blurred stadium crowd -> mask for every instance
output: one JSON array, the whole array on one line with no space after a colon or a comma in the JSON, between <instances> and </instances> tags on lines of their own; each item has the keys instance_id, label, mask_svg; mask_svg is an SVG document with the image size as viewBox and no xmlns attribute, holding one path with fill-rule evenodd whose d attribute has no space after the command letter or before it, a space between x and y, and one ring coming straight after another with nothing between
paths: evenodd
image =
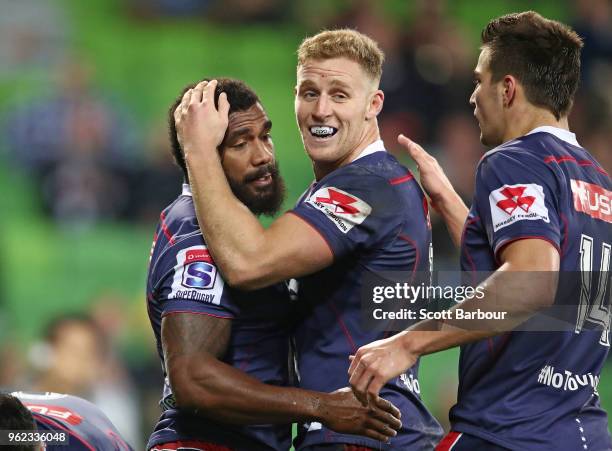
<instances>
[{"instance_id":1,"label":"blurred stadium crowd","mask_svg":"<svg viewBox=\"0 0 612 451\"><path fill-rule=\"evenodd\" d=\"M434 151L468 205L473 191L473 170L485 149L480 145L478 127L468 103L479 30L492 16L528 7L571 24L584 39L583 78L569 125L609 173L612 169L612 5L608 0L522 2L436 1L210 0L116 0L110 1L0 0L0 128L0 166L3 209L0 272L0 387L64 392L79 395L98 403L135 447L141 448L157 416L161 377L142 298L148 246L159 211L176 196L181 184L180 172L171 164L166 135L165 110L184 84L206 76L222 75L241 78L258 89L275 124L275 141L289 187L289 202L293 202L312 175L302 153L292 114L291 90L294 82L295 48L303 36L323 28L352 27L378 40L386 55L382 84L386 97L380 125L386 145L393 150L397 134L401 132ZM442 421L454 395L455 365L444 361L430 405ZM452 269L458 261L442 223L434 226L436 269ZM611 387L601 387L604 406L612 407ZM246 54L250 62L236 61Z\"/></svg>"}]
</instances>

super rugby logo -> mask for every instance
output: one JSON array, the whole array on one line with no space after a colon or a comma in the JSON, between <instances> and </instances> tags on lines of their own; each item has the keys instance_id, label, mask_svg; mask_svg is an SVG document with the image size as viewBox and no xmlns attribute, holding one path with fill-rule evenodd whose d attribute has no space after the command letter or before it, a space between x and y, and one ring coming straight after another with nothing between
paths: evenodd
<instances>
[{"instance_id":1,"label":"super rugby logo","mask_svg":"<svg viewBox=\"0 0 612 451\"><path fill-rule=\"evenodd\" d=\"M491 192L489 198L493 226L495 231L519 221L526 220L542 220L547 223L549 222L548 211L545 205L545 195L542 186L535 184L524 184L520 185L505 185Z\"/></svg>"},{"instance_id":2,"label":"super rugby logo","mask_svg":"<svg viewBox=\"0 0 612 451\"><path fill-rule=\"evenodd\" d=\"M212 265L213 261L207 249L196 249L194 250L188 250L185 255L183 274L182 285L188 288L207 289L213 288L217 274L216 267Z\"/></svg>"},{"instance_id":3,"label":"super rugby logo","mask_svg":"<svg viewBox=\"0 0 612 451\"><path fill-rule=\"evenodd\" d=\"M344 191L334 187L326 187L318 190L309 197L306 202L322 212L335 224L338 229L344 233L348 233L354 226L362 223L369 215L372 209L366 202Z\"/></svg>"},{"instance_id":4,"label":"super rugby logo","mask_svg":"<svg viewBox=\"0 0 612 451\"><path fill-rule=\"evenodd\" d=\"M217 276L217 269L208 250L205 246L201 245L180 250L177 254L171 291L168 295L168 299L181 299L185 300L206 302L219 305L223 291L224 283L222 278Z\"/></svg>"}]
</instances>

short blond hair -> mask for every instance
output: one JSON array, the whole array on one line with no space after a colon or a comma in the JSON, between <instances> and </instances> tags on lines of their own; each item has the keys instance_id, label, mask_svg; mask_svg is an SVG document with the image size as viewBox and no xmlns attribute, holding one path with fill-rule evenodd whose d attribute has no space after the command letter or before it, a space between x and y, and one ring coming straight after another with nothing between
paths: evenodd
<instances>
[{"instance_id":1,"label":"short blond hair","mask_svg":"<svg viewBox=\"0 0 612 451\"><path fill-rule=\"evenodd\" d=\"M338 29L336 30L325 30L311 37L306 38L299 47L297 52L298 58L298 67L304 65L307 60L327 59L344 57L356 62L363 68L365 72L375 80L379 81L382 74L382 67L384 60L384 53L373 39L353 29Z\"/></svg>"}]
</instances>

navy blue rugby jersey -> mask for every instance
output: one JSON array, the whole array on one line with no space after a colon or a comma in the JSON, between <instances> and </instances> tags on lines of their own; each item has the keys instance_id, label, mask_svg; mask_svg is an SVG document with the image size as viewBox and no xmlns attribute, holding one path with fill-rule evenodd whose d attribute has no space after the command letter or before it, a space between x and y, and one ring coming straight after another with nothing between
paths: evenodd
<instances>
[{"instance_id":1,"label":"navy blue rugby jersey","mask_svg":"<svg viewBox=\"0 0 612 451\"><path fill-rule=\"evenodd\" d=\"M289 385L289 293L286 284L277 284L257 291L242 292L226 285L207 249L205 241L199 229L189 186L183 185L183 194L162 212L152 250L147 283L148 310L163 368L164 360L161 341L161 322L164 315L180 312L208 315L232 321L231 335L227 351L222 361L239 369L265 383L281 386ZM148 447L179 440L199 440L224 445L236 450L286 450L290 447L291 425L251 425L245 426L224 424L211 418L197 417L176 408L170 385L164 370L165 381L161 403L163 412L149 440Z\"/></svg>"},{"instance_id":2,"label":"navy blue rugby jersey","mask_svg":"<svg viewBox=\"0 0 612 451\"><path fill-rule=\"evenodd\" d=\"M383 143L379 140L366 148L359 158L327 175L310 187L292 212L314 227L327 242L334 255L334 263L324 270L299 280L298 303L302 311L296 327L295 336L300 388L329 392L348 385L349 355L353 354L362 346L387 336L385 332L369 332L361 326L361 290L363 280L367 275L382 271L430 271L430 258L431 233L426 199L413 175L384 149ZM387 450L432 449L441 437L442 429L421 402L417 364L404 374L388 382L381 391L381 396L392 402L402 411L402 430L387 444L363 437L335 433L315 421L299 427L296 448L325 443L346 443Z\"/></svg>"},{"instance_id":3,"label":"navy blue rugby jersey","mask_svg":"<svg viewBox=\"0 0 612 451\"><path fill-rule=\"evenodd\" d=\"M451 409L450 418L454 430L471 434L513 450L546 450L567 451L612 449L606 413L600 406L597 388L602 367L610 349L610 297L609 276L612 235L610 202L612 195L610 177L594 158L578 144L572 132L550 127L541 127L524 136L508 142L485 154L477 169L475 194L462 239L461 266L464 271L493 271L499 266L497 255L504 245L520 239L537 238L550 242L560 253L560 270L592 275L565 288L556 297L570 303L576 325L565 331L543 332L515 331L461 347L458 403ZM597 331L591 326L596 323L604 326Z\"/></svg>"},{"instance_id":4,"label":"navy blue rugby jersey","mask_svg":"<svg viewBox=\"0 0 612 451\"><path fill-rule=\"evenodd\" d=\"M132 447L127 444L115 427L107 417L97 406L79 397L54 393L35 393L15 392L11 394L17 397L32 413L39 432L64 432L68 437L68 443L47 444L46 449L50 451L131 451Z\"/></svg>"}]
</instances>

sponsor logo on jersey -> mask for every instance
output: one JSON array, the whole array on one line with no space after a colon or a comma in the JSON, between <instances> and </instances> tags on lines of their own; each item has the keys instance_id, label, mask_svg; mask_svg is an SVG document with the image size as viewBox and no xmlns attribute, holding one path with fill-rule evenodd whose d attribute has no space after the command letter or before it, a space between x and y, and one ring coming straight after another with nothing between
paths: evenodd
<instances>
[{"instance_id":1,"label":"sponsor logo on jersey","mask_svg":"<svg viewBox=\"0 0 612 451\"><path fill-rule=\"evenodd\" d=\"M362 223L369 215L372 209L366 202L344 191L334 187L326 187L318 190L309 197L306 202L324 213L336 226L342 233L348 233L354 226Z\"/></svg>"},{"instance_id":2,"label":"sponsor logo on jersey","mask_svg":"<svg viewBox=\"0 0 612 451\"><path fill-rule=\"evenodd\" d=\"M594 394L598 395L597 388L600 380L600 376L589 373L581 375L573 373L568 370L556 370L555 366L546 365L539 371L537 379L538 383L564 391L576 391L587 386L592 387Z\"/></svg>"},{"instance_id":3,"label":"sponsor logo on jersey","mask_svg":"<svg viewBox=\"0 0 612 451\"><path fill-rule=\"evenodd\" d=\"M185 254L183 273L182 285L187 288L206 289L210 289L214 287L217 271L209 252L205 247L201 249L189 249Z\"/></svg>"},{"instance_id":4,"label":"sponsor logo on jersey","mask_svg":"<svg viewBox=\"0 0 612 451\"><path fill-rule=\"evenodd\" d=\"M421 393L420 389L420 385L418 379L414 377L415 376L411 373L403 373L399 376L400 380L403 384L409 391L418 395Z\"/></svg>"},{"instance_id":5,"label":"sponsor logo on jersey","mask_svg":"<svg viewBox=\"0 0 612 451\"><path fill-rule=\"evenodd\" d=\"M523 184L519 185L505 185L491 192L489 196L493 227L495 232L518 221L527 220L542 220L547 223L549 222L548 210L545 205L545 195L542 186L535 184Z\"/></svg>"},{"instance_id":6,"label":"sponsor logo on jersey","mask_svg":"<svg viewBox=\"0 0 612 451\"><path fill-rule=\"evenodd\" d=\"M199 245L180 250L177 254L172 287L167 299L180 299L200 301L219 305L223 289L224 283L222 278L217 276L217 269L207 248L203 245Z\"/></svg>"},{"instance_id":7,"label":"sponsor logo on jersey","mask_svg":"<svg viewBox=\"0 0 612 451\"><path fill-rule=\"evenodd\" d=\"M579 212L584 213L596 219L602 220L612 224L612 192L598 185L579 180L571 179L570 182L573 195L573 201L575 210Z\"/></svg>"},{"instance_id":8,"label":"sponsor logo on jersey","mask_svg":"<svg viewBox=\"0 0 612 451\"><path fill-rule=\"evenodd\" d=\"M39 405L31 403L24 402L24 404L31 412L39 414L48 417L59 419L67 422L72 425L76 425L80 424L84 420L81 416L69 409L61 406L51 406Z\"/></svg>"}]
</instances>

